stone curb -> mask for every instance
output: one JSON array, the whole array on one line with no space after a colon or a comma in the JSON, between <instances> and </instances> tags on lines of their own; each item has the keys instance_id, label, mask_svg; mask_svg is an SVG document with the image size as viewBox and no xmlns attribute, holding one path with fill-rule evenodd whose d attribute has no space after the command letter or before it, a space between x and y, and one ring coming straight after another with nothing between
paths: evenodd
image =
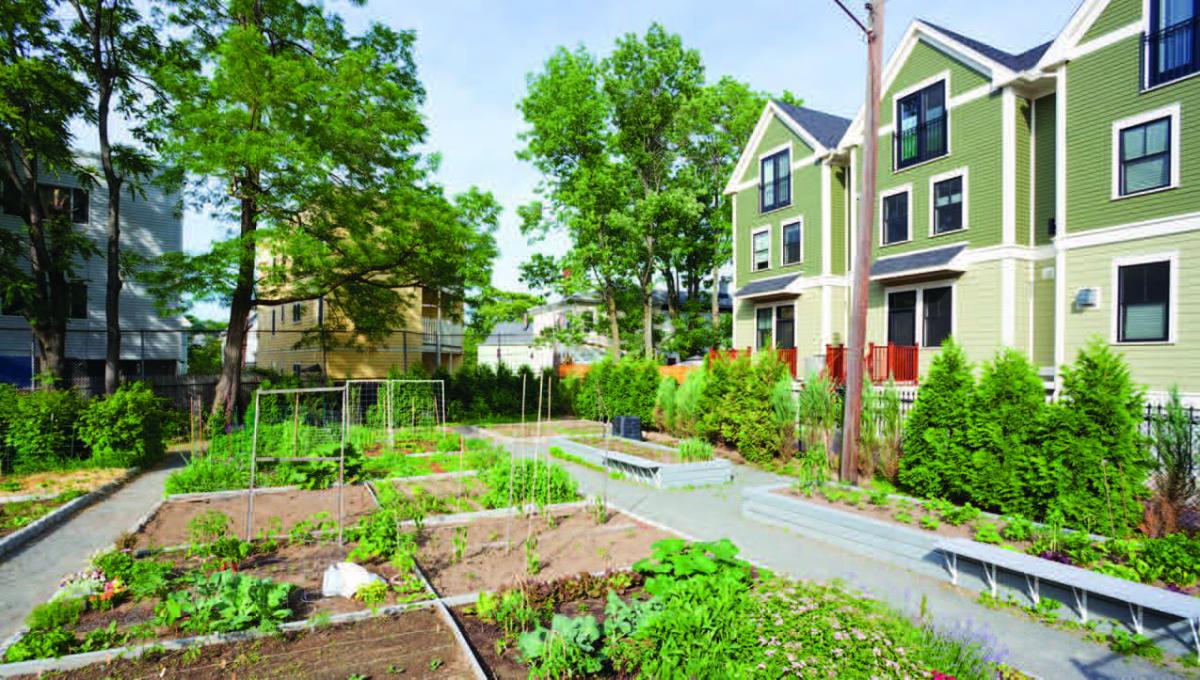
<instances>
[{"instance_id":1,"label":"stone curb","mask_svg":"<svg viewBox=\"0 0 1200 680\"><path fill-rule=\"evenodd\" d=\"M132 467L120 476L97 489L70 501L55 510L0 540L0 558L19 550L69 519L78 512L113 493L127 483L142 471L137 467Z\"/></svg>"},{"instance_id":2,"label":"stone curb","mask_svg":"<svg viewBox=\"0 0 1200 680\"><path fill-rule=\"evenodd\" d=\"M607 451L563 437L554 437L550 442L594 465L615 469L636 480L645 481L658 488L672 488L727 483L733 480L733 465L729 460L718 458L712 460L680 463L663 463L616 451ZM654 444L651 448L669 451L674 449Z\"/></svg>"}]
</instances>

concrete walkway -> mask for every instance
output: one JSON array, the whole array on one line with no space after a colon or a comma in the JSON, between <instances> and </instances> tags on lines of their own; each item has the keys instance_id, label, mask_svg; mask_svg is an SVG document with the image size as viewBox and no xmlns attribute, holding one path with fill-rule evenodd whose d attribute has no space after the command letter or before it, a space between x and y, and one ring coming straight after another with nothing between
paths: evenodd
<instances>
[{"instance_id":1,"label":"concrete walkway","mask_svg":"<svg viewBox=\"0 0 1200 680\"><path fill-rule=\"evenodd\" d=\"M165 464L140 475L110 496L85 509L64 523L0 563L0 640L5 639L20 629L27 614L33 607L45 601L54 593L61 577L87 567L89 557L100 549L110 546L121 533L129 530L162 497L165 478L182 461L172 453Z\"/></svg>"},{"instance_id":2,"label":"concrete walkway","mask_svg":"<svg viewBox=\"0 0 1200 680\"><path fill-rule=\"evenodd\" d=\"M1077 633L1045 626L1015 612L988 609L977 603L975 591L951 586L948 579L936 579L742 517L740 511L742 488L792 481L748 466L736 466L733 484L689 490L661 491L644 484L609 479L606 475L569 463L564 463L579 480L582 493L604 494L615 503L641 515L704 540L728 538L740 547L743 556L762 563L779 573L801 579L823 581L840 580L914 616L919 613L923 602L938 628L979 641L999 653L1000 659L1028 673L1047 678L1159 678L1172 676L1167 669L1137 658L1121 656ZM534 445L506 445L522 455L533 455ZM540 446L537 455L546 456L544 445Z\"/></svg>"}]
</instances>

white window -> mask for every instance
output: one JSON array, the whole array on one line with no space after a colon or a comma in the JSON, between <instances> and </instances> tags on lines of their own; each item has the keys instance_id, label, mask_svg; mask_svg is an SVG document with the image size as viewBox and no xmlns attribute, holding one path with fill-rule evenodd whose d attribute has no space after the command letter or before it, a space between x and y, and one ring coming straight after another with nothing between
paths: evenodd
<instances>
[{"instance_id":1,"label":"white window","mask_svg":"<svg viewBox=\"0 0 1200 680\"><path fill-rule=\"evenodd\" d=\"M880 203L881 245L889 245L906 242L911 239L912 210L911 199L911 184L881 192Z\"/></svg>"},{"instance_id":2,"label":"white window","mask_svg":"<svg viewBox=\"0 0 1200 680\"><path fill-rule=\"evenodd\" d=\"M770 268L770 233L769 229L763 229L752 234L752 267L753 271L760 271Z\"/></svg>"},{"instance_id":3,"label":"white window","mask_svg":"<svg viewBox=\"0 0 1200 680\"><path fill-rule=\"evenodd\" d=\"M794 222L787 223L782 226L782 265L790 265L800 263L803 257L803 249L802 242L803 234L802 221L798 220Z\"/></svg>"},{"instance_id":4,"label":"white window","mask_svg":"<svg viewBox=\"0 0 1200 680\"><path fill-rule=\"evenodd\" d=\"M955 326L954 303L954 287L952 283L938 282L917 287L889 288L886 295L887 343L902 346L940 347L946 339L954 333Z\"/></svg>"},{"instance_id":5,"label":"white window","mask_svg":"<svg viewBox=\"0 0 1200 680\"><path fill-rule=\"evenodd\" d=\"M967 170L964 168L930 177L930 237L965 230L968 225L968 191Z\"/></svg>"},{"instance_id":6,"label":"white window","mask_svg":"<svg viewBox=\"0 0 1200 680\"><path fill-rule=\"evenodd\" d=\"M1117 343L1172 343L1176 340L1178 287L1178 258L1176 253L1116 258L1113 263L1113 310L1112 329L1113 341Z\"/></svg>"},{"instance_id":7,"label":"white window","mask_svg":"<svg viewBox=\"0 0 1200 680\"><path fill-rule=\"evenodd\" d=\"M1178 104L1173 105L1114 122L1112 128L1112 198L1116 199L1173 188L1179 185L1180 121L1180 108Z\"/></svg>"}]
</instances>

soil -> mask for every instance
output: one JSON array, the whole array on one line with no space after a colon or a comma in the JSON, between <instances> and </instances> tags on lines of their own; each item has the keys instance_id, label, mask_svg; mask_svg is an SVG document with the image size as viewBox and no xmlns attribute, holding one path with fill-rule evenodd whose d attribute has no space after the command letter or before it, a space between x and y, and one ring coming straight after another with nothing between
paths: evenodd
<instances>
[{"instance_id":1,"label":"soil","mask_svg":"<svg viewBox=\"0 0 1200 680\"><path fill-rule=\"evenodd\" d=\"M543 421L540 425L540 430L537 422L491 425L485 427L486 431L504 436L518 438L532 438L540 435L544 437L560 435L603 434L608 428L607 424L595 421L571 419Z\"/></svg>"},{"instance_id":2,"label":"soil","mask_svg":"<svg viewBox=\"0 0 1200 680\"><path fill-rule=\"evenodd\" d=\"M438 514L447 514L478 511L485 508L477 499L487 490L483 482L473 475L452 478L448 477L423 481L393 482L394 488L410 500L419 494L427 494L441 500L445 507Z\"/></svg>"},{"instance_id":3,"label":"soil","mask_svg":"<svg viewBox=\"0 0 1200 680\"><path fill-rule=\"evenodd\" d=\"M188 522L209 510L218 510L230 518L230 527L239 537L246 538L247 494L226 497L172 500L164 502L143 529L136 534L134 546L140 548L184 545L189 542ZM327 512L335 522L337 517L337 489L256 492L254 496L254 510L253 533L266 529L271 518L279 518L285 533L298 522L312 518L317 512ZM348 527L377 507L367 488L361 485L344 486L343 526Z\"/></svg>"},{"instance_id":4,"label":"soil","mask_svg":"<svg viewBox=\"0 0 1200 680\"><path fill-rule=\"evenodd\" d=\"M643 430L642 433L646 440L656 443L677 448L682 442L680 438L661 432ZM735 449L722 445L714 444L713 449L714 457L727 459L736 464L747 464L746 459Z\"/></svg>"},{"instance_id":5,"label":"soil","mask_svg":"<svg viewBox=\"0 0 1200 680\"><path fill-rule=\"evenodd\" d=\"M117 677L124 678L154 678L223 679L241 677L344 678L354 675L375 678L397 677L410 678L471 678L469 666L450 629L432 609L419 609L392 616L292 633L249 641L198 648L199 652L165 652L137 660L114 659L111 663L94 665L62 673L55 677L83 680Z\"/></svg>"},{"instance_id":6,"label":"soil","mask_svg":"<svg viewBox=\"0 0 1200 680\"><path fill-rule=\"evenodd\" d=\"M610 437L605 441L596 437L576 436L568 438L572 441L603 450L615 451L653 461L666 464L677 464L687 462L675 453L661 450L653 447L641 445L634 441L617 437Z\"/></svg>"},{"instance_id":7,"label":"soil","mask_svg":"<svg viewBox=\"0 0 1200 680\"><path fill-rule=\"evenodd\" d=\"M449 596L510 587L530 578L545 580L589 572L626 568L650 554L650 547L654 542L674 535L615 512L610 512L606 522L598 526L585 509L556 513L555 527L551 528L543 516L531 518L519 516L474 521L468 524L440 525L425 528L425 537L417 555L422 569L440 595ZM542 568L536 575L528 573L524 543L529 530L537 536L537 553ZM466 526L466 549L461 561L455 561L453 552L456 529ZM506 549L505 540L511 534L513 549Z\"/></svg>"},{"instance_id":8,"label":"soil","mask_svg":"<svg viewBox=\"0 0 1200 680\"><path fill-rule=\"evenodd\" d=\"M0 499L32 495L46 495L57 494L70 489L79 489L85 492L95 490L121 476L126 470L122 468L89 468L67 471L41 472L21 475L17 474L0 475L0 486L5 486L0 492Z\"/></svg>"}]
</instances>

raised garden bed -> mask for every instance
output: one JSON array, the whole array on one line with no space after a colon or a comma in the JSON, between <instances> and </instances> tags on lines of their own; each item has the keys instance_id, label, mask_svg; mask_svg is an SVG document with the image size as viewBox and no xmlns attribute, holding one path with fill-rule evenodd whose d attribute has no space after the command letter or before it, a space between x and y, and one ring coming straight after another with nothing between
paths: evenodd
<instances>
[{"instance_id":1,"label":"raised garden bed","mask_svg":"<svg viewBox=\"0 0 1200 680\"><path fill-rule=\"evenodd\" d=\"M507 517L481 517L459 522L437 524L426 527L417 555L418 563L439 595L445 597L509 587L528 578L551 579L582 572L595 572L627 567L646 553L654 542L673 534L610 509L601 522L595 509L574 504L568 508L549 506L546 513L527 517L513 512ZM456 540L462 548L461 555L456 555Z\"/></svg>"},{"instance_id":2,"label":"raised garden bed","mask_svg":"<svg viewBox=\"0 0 1200 680\"><path fill-rule=\"evenodd\" d=\"M539 424L534 422L488 425L483 428L484 432L505 437L521 439L528 438L596 434L605 433L610 428L607 424L597 421L566 419L544 421Z\"/></svg>"},{"instance_id":3,"label":"raised garden bed","mask_svg":"<svg viewBox=\"0 0 1200 680\"><path fill-rule=\"evenodd\" d=\"M123 477L128 471L124 468L82 468L77 470L0 475L0 503L58 496L67 491L78 490L89 493Z\"/></svg>"},{"instance_id":4,"label":"raised garden bed","mask_svg":"<svg viewBox=\"0 0 1200 680\"><path fill-rule=\"evenodd\" d=\"M55 673L55 677L79 680L130 677L225 679L233 677L471 677L471 667L467 653L456 639L454 627L441 616L435 607L420 607L397 613L361 620L286 631L280 634L179 649L153 649L129 658L114 655L90 664ZM16 677L41 677L36 672ZM31 661L27 666L42 665Z\"/></svg>"},{"instance_id":5,"label":"raised garden bed","mask_svg":"<svg viewBox=\"0 0 1200 680\"><path fill-rule=\"evenodd\" d=\"M576 436L568 438L556 438L550 441L571 455L590 465L609 469L634 479L647 482L659 488L670 488L724 483L732 480L733 468L729 460L715 458L703 461L684 461L676 449L646 442L636 442L614 438Z\"/></svg>"},{"instance_id":6,"label":"raised garden bed","mask_svg":"<svg viewBox=\"0 0 1200 680\"><path fill-rule=\"evenodd\" d=\"M69 502L88 493L79 489L71 489L52 497L32 500L14 501L0 503L0 537L5 537L27 526L37 520L51 513Z\"/></svg>"}]
</instances>

